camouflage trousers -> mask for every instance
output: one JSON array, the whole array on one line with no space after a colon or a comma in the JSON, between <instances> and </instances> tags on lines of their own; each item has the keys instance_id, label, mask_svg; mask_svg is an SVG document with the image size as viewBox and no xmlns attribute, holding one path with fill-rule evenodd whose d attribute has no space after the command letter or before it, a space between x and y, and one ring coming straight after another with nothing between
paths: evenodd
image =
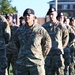
<instances>
[{"instance_id":1,"label":"camouflage trousers","mask_svg":"<svg viewBox=\"0 0 75 75\"><path fill-rule=\"evenodd\" d=\"M45 75L45 72L44 65L31 66L26 66L21 64L17 64L16 67L16 75Z\"/></svg>"},{"instance_id":2,"label":"camouflage trousers","mask_svg":"<svg viewBox=\"0 0 75 75\"><path fill-rule=\"evenodd\" d=\"M69 75L69 66L65 65L64 74L65 75Z\"/></svg>"},{"instance_id":3,"label":"camouflage trousers","mask_svg":"<svg viewBox=\"0 0 75 75\"><path fill-rule=\"evenodd\" d=\"M6 54L6 50L4 49L0 49L0 75L5 75L5 71L7 66Z\"/></svg>"},{"instance_id":4,"label":"camouflage trousers","mask_svg":"<svg viewBox=\"0 0 75 75\"><path fill-rule=\"evenodd\" d=\"M75 67L74 69L75 63L73 61L69 66L69 75L74 75L75 74L74 70L75 72Z\"/></svg>"},{"instance_id":5,"label":"camouflage trousers","mask_svg":"<svg viewBox=\"0 0 75 75\"><path fill-rule=\"evenodd\" d=\"M11 64L13 73L15 75L15 69L16 65L17 55L16 53L12 54L7 54L7 61L8 65L7 69L8 75L9 75L10 72L9 71L10 64Z\"/></svg>"},{"instance_id":6,"label":"camouflage trousers","mask_svg":"<svg viewBox=\"0 0 75 75\"><path fill-rule=\"evenodd\" d=\"M64 50L64 65L65 63L64 75L69 75L69 66L71 62L71 61L70 48L68 47L67 46Z\"/></svg>"},{"instance_id":7,"label":"camouflage trousers","mask_svg":"<svg viewBox=\"0 0 75 75\"><path fill-rule=\"evenodd\" d=\"M64 60L62 56L62 54L60 55L48 56L45 64L46 74L47 75L56 75L54 74L60 75L64 75Z\"/></svg>"}]
</instances>

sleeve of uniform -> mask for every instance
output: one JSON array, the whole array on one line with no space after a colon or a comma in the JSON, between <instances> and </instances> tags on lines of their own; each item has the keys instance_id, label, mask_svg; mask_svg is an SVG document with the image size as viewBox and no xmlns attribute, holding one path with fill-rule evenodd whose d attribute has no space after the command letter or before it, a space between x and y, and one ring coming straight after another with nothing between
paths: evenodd
<instances>
[{"instance_id":1,"label":"sleeve of uniform","mask_svg":"<svg viewBox=\"0 0 75 75\"><path fill-rule=\"evenodd\" d=\"M73 29L72 29L70 25L69 34L69 44L72 42L75 37L75 33Z\"/></svg>"},{"instance_id":2,"label":"sleeve of uniform","mask_svg":"<svg viewBox=\"0 0 75 75\"><path fill-rule=\"evenodd\" d=\"M11 31L9 26L8 23L4 22L3 23L4 36L6 44L9 42L11 35Z\"/></svg>"},{"instance_id":3,"label":"sleeve of uniform","mask_svg":"<svg viewBox=\"0 0 75 75\"><path fill-rule=\"evenodd\" d=\"M17 48L19 49L20 47L20 43L18 39L19 31L19 27L15 32L13 36L13 39Z\"/></svg>"},{"instance_id":4,"label":"sleeve of uniform","mask_svg":"<svg viewBox=\"0 0 75 75\"><path fill-rule=\"evenodd\" d=\"M47 31L43 28L43 33L42 31L43 35L42 42L41 41L42 46L42 50L44 58L46 58L47 54L48 54L52 46L51 38L50 37Z\"/></svg>"},{"instance_id":5,"label":"sleeve of uniform","mask_svg":"<svg viewBox=\"0 0 75 75\"><path fill-rule=\"evenodd\" d=\"M62 33L63 31L62 38L62 43L64 49L68 44L69 40L69 33L67 28L63 27L62 28Z\"/></svg>"}]
</instances>

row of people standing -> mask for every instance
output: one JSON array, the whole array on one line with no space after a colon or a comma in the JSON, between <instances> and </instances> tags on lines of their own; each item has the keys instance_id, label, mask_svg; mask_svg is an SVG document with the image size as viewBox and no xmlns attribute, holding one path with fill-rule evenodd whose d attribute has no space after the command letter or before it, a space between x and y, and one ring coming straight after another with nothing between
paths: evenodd
<instances>
[{"instance_id":1,"label":"row of people standing","mask_svg":"<svg viewBox=\"0 0 75 75\"><path fill-rule=\"evenodd\" d=\"M64 70L65 68L63 54L64 56L64 49L67 45L69 40L69 36L68 31L65 26L64 27L62 23L59 23L61 22L57 20L57 16L58 14L55 8L50 8L47 13L48 16L49 14L50 21L45 23L44 25L43 23L43 26L48 32L51 38L52 42L52 47L49 53L45 62L46 74L47 75L56 75L54 74L60 75L64 75Z\"/></svg>"},{"instance_id":2,"label":"row of people standing","mask_svg":"<svg viewBox=\"0 0 75 75\"><path fill-rule=\"evenodd\" d=\"M14 37L15 43L18 49L20 49L17 61L16 62L16 75L21 75L19 74L26 75L53 75L57 74L58 75L63 75L65 74L64 70L65 72L65 65L64 61L65 61L63 56L64 54L64 50L67 46L69 41L69 32L66 26L57 20L57 10L56 12L55 8L50 8L47 14L48 16L49 14L50 20L50 21L42 25L42 29L40 25L34 23L35 19L34 16L35 18L34 11L31 9L26 9L23 14L23 16L25 20L26 24L25 25L20 27L16 32L15 35L17 37ZM45 62L45 66L44 64ZM46 74L45 72L46 70Z\"/></svg>"},{"instance_id":3,"label":"row of people standing","mask_svg":"<svg viewBox=\"0 0 75 75\"><path fill-rule=\"evenodd\" d=\"M69 40L67 44L65 47L63 47L63 51L64 51L63 58L64 58L64 65L65 65L63 72L64 73L64 75L74 75L74 66L75 66L75 20L74 17L68 18L64 16L63 13L58 13L58 15L57 15L57 19L65 29L65 31L67 31L69 35ZM56 11L55 8L51 8L51 9L50 8L48 12L47 15L49 15L50 18L50 21L52 20L51 18L53 18L53 16L54 14L53 14ZM52 12L50 13L50 10L52 10ZM55 75L55 74L52 74L50 73L51 75ZM57 74L57 75L60 75L60 74ZM68 41L66 40L66 42ZM55 69L55 66L54 66ZM46 72L49 73L49 72ZM54 19L53 20L54 20ZM50 23L50 22L49 22ZM52 23L52 22L51 23ZM53 22L54 23L54 22ZM53 25L54 25L54 24ZM55 30L56 31L56 30ZM52 59L53 60L53 59ZM50 62L51 62L51 61ZM57 69L56 69L57 70ZM48 71L48 70L47 70ZM51 71L51 70L50 71ZM55 71L55 70L54 70Z\"/></svg>"},{"instance_id":4,"label":"row of people standing","mask_svg":"<svg viewBox=\"0 0 75 75\"><path fill-rule=\"evenodd\" d=\"M75 38L75 21L74 17L69 18L65 17L64 17L63 13L59 13L58 16L58 20L65 26L66 26L67 29L69 33L69 40L68 44L66 48L64 48L64 61L65 59L64 64L65 64L64 75L74 75L74 71L75 59L75 40L74 42Z\"/></svg>"},{"instance_id":5,"label":"row of people standing","mask_svg":"<svg viewBox=\"0 0 75 75\"><path fill-rule=\"evenodd\" d=\"M47 14L48 16L49 14L50 20L50 21L42 25L40 25L36 23L35 22L35 13L33 9L28 8L28 9L25 10L23 14L23 18L25 21L25 25L23 25L19 27L12 26L12 23L8 23L10 24L11 32L11 38L6 47L7 53L8 65L11 63L12 63L13 69L13 71L14 75L55 75L57 72L57 75L65 75L66 71L65 66L64 60L65 61L63 56L65 52L64 53L66 46L67 48L69 40L71 33L69 36L69 30L66 28L69 28L63 25L65 24L60 23L57 19L57 10L56 12L55 8L50 8ZM10 22L9 19L11 17L6 17L8 21L9 22ZM9 70L9 66L8 66L8 70ZM1 74L3 75L2 72ZM70 31L72 31L71 29ZM74 31L73 33L75 33ZM7 72L9 73L9 71ZM73 75L72 73L71 75Z\"/></svg>"},{"instance_id":6,"label":"row of people standing","mask_svg":"<svg viewBox=\"0 0 75 75\"><path fill-rule=\"evenodd\" d=\"M51 40L50 46L52 46L51 49L47 52L47 54L44 53L43 50L44 45L43 46L42 45L43 44L41 40L42 52L44 57L45 56L44 61L45 62L45 66L43 67L46 72L46 73L43 71L43 74L41 70L41 73L40 72L38 72L38 75L45 75L46 74L46 75L55 75L56 73L57 75L67 75L67 68L70 65L71 62L70 62L70 58L72 57L70 56L70 50L69 50L70 48L68 48L69 45L68 45L70 41L71 36L70 36L70 31L74 34L75 33L73 29L69 27L69 25L66 24L66 21L65 24L57 20L57 15L58 15L57 12L55 8L51 8L48 10L47 15L49 15L50 21L42 25L42 27L44 27L48 33ZM16 34L18 33L18 35L16 37L19 36L18 38L15 38L15 40L17 40L16 45L21 49L23 50L20 50L20 52L19 52L19 57L17 61L17 70L16 70L17 75L22 74L25 75L25 73L30 74L30 75L37 75L36 73L35 74L33 74L33 72L31 73L31 71L33 68L32 66L36 65L36 67L39 65L37 64L39 62L40 63L41 60L40 61L37 61L37 59L34 60L35 57L35 54L36 54L37 57L37 53L35 52L35 54L34 53L33 50L35 50L36 49L37 50L36 48L38 48L39 49L39 47L36 47L37 45L35 42L37 42L38 44L37 39L33 41L31 41L31 38L30 37L34 37L34 35L33 36L30 36L31 34L34 34L34 32L33 32L36 26L38 25L34 23L34 19L32 20L32 22L28 20L32 18L30 18L31 17L31 15L34 15L34 13L33 12L35 12L32 9L27 9L24 12L23 16L24 16L25 22L26 22L25 26L23 26L23 28L19 28L19 29ZM72 71L71 71L71 66L70 69L69 69L70 71L69 72L70 72L69 75L73 75ZM27 32L23 32L23 28L24 28L25 31L27 31ZM40 70L41 67L41 65L40 68L37 69L37 71ZM30 54L31 54L31 56L33 56L34 58L30 57ZM31 49L31 52L27 50ZM31 54L31 52L34 54L34 56ZM21 68L18 68L18 66L21 66ZM20 43L19 47L17 44ZM38 36L38 41L39 41L39 36ZM22 45L21 48L20 48L20 45ZM72 36L73 38L75 38L74 36ZM23 32L23 35L21 35L22 33ZM33 63L31 66L30 64ZM35 24L35 27L34 27L34 24ZM35 39L35 38L32 38L32 39ZM34 43L31 43L31 42L34 42ZM24 55L23 55L23 52L24 52ZM25 58L25 61L24 61L24 58ZM37 27L36 30L38 29ZM20 37L23 36L22 38ZM31 25L31 23L33 24ZM70 29L69 31L68 29ZM29 43L28 41L30 41ZM34 45L34 47L32 45ZM23 67L25 67L24 69ZM42 31L41 32L43 33ZM30 47L27 47L30 46ZM28 62L31 62L31 63ZM34 27L34 29L33 28ZM19 32L19 31L21 31ZM29 34L29 33L31 33ZM36 34L35 35L36 36ZM25 37L23 38L23 37ZM27 40L29 40L27 41ZM45 42L45 40L44 41ZM17 42L19 42L17 43ZM26 42L26 44L25 43ZM28 43L28 45L27 44ZM24 44L22 45L22 44ZM25 45L23 46L23 45ZM49 54L47 55L47 54ZM20 56L22 56L20 57ZM22 58L22 57L24 57ZM28 58L30 58L28 59ZM66 64L66 63L68 63ZM67 65L67 64L69 64ZM29 23L30 22L30 23ZM26 27L25 26L26 26ZM24 28L25 27L25 28ZM40 29L40 28L39 28ZM31 29L32 29L32 30ZM38 32L39 33L39 32ZM25 33L25 34L24 34ZM21 35L21 36L20 35ZM29 38L29 39L28 38ZM26 45L27 45L27 46ZM26 46L26 47L25 46ZM22 48L23 47L23 48ZM24 49L25 48L25 49ZM26 48L27 48L27 49ZM26 50L25 49L26 49ZM38 51L37 51L38 52ZM67 52L68 51L68 52ZM30 53L30 54L29 54ZM45 54L45 55L44 54ZM23 56L22 55L23 55ZM41 57L40 57L41 58ZM39 58L38 58L39 59ZM69 61L68 60L69 60ZM37 61L37 62L36 61ZM40 65L40 64L39 64ZM42 64L43 65L43 64ZM45 67L45 68L44 67ZM30 69L31 68L31 69ZM35 72L36 72L36 71ZM72 74L71 74L72 73Z\"/></svg>"},{"instance_id":7,"label":"row of people standing","mask_svg":"<svg viewBox=\"0 0 75 75\"><path fill-rule=\"evenodd\" d=\"M42 26L36 23L35 22L36 17L35 17L34 13L35 14L33 10L29 8L30 9L26 9L23 14L24 18L19 18L25 20L26 24L24 25L19 25L21 26L17 28L19 29L14 28L16 27L12 25L12 16L9 16L9 14L6 18L8 21L10 25L11 31L11 38L6 48L7 52L8 65L7 70L8 70L8 74L9 74L9 70L10 64L11 63L13 70L14 75L27 75L25 74L30 75L28 74L33 75L33 74L36 75L45 75L44 62L45 55L47 55L51 47L51 40L48 33L47 32ZM19 57L16 57L17 56ZM33 73L34 72L36 73Z\"/></svg>"}]
</instances>

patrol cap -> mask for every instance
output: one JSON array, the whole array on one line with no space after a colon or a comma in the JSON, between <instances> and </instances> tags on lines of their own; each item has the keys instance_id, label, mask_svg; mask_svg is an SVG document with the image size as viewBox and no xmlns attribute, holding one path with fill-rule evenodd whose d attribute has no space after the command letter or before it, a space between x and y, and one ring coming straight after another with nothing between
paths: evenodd
<instances>
[{"instance_id":1,"label":"patrol cap","mask_svg":"<svg viewBox=\"0 0 75 75\"><path fill-rule=\"evenodd\" d=\"M63 16L65 15L61 12L59 14L58 12L58 17Z\"/></svg>"},{"instance_id":2,"label":"patrol cap","mask_svg":"<svg viewBox=\"0 0 75 75\"><path fill-rule=\"evenodd\" d=\"M21 16L19 19L23 19L25 18Z\"/></svg>"},{"instance_id":3,"label":"patrol cap","mask_svg":"<svg viewBox=\"0 0 75 75\"><path fill-rule=\"evenodd\" d=\"M49 9L47 13L47 15L50 15L48 14L57 10L53 7L49 8Z\"/></svg>"},{"instance_id":4,"label":"patrol cap","mask_svg":"<svg viewBox=\"0 0 75 75\"><path fill-rule=\"evenodd\" d=\"M33 9L29 8L28 8L24 11L23 16L25 16L27 14L35 14Z\"/></svg>"}]
</instances>

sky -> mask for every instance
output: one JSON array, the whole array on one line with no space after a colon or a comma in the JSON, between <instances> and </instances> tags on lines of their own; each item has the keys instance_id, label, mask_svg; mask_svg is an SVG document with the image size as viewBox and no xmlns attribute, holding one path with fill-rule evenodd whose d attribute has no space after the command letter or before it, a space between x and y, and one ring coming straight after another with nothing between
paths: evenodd
<instances>
[{"instance_id":1,"label":"sky","mask_svg":"<svg viewBox=\"0 0 75 75\"><path fill-rule=\"evenodd\" d=\"M49 6L48 2L52 0L12 0L11 4L14 8L15 5L17 10L18 10L18 13L21 17L23 14L24 10L28 8L32 8L35 12L35 15L38 17L45 17L46 14L49 8Z\"/></svg>"}]
</instances>

